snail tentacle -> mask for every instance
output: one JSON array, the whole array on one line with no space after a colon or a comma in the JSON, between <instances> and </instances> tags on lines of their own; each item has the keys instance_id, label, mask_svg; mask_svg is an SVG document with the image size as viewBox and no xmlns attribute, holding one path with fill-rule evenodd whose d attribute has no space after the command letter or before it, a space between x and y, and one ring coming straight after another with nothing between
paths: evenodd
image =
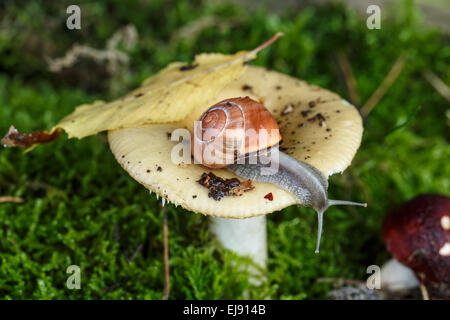
<instances>
[{"instance_id":1,"label":"snail tentacle","mask_svg":"<svg viewBox=\"0 0 450 320\"><path fill-rule=\"evenodd\" d=\"M328 202L328 206L343 205L349 205L358 206L367 207L367 203L362 203L350 201L340 200L333 200L329 199Z\"/></svg>"}]
</instances>

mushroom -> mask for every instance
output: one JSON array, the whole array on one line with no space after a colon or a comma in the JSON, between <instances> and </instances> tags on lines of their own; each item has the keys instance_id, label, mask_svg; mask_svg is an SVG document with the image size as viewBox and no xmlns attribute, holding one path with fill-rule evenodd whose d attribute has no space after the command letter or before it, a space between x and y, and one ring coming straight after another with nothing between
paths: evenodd
<instances>
[{"instance_id":1,"label":"mushroom","mask_svg":"<svg viewBox=\"0 0 450 320\"><path fill-rule=\"evenodd\" d=\"M108 138L111 150L118 162L132 177L151 191L155 192L176 205L180 205L191 211L211 216L211 230L226 248L230 249L241 255L248 255L258 264L264 267L267 259L267 247L265 214L273 212L294 204L305 205L295 195L285 188L272 183L253 181L253 189L240 196L232 197L224 197L219 202L208 196L208 191L197 182L207 169L202 165L185 163L172 163L171 156L179 142L175 129L188 128L193 132L193 122L199 119L209 106L205 105L194 110L183 121L169 124L151 124L138 127L108 131ZM282 139L280 150L285 152L284 156L307 167L309 172L314 171L314 175L319 184L326 185L328 176L342 171L349 166L360 144L363 129L361 117L355 108L336 94L286 75L259 67L249 66L242 76L225 87L216 97L215 101L223 101L231 98L248 96L249 98L262 104L278 122ZM215 175L225 179L243 179L226 168L217 168L212 170ZM235 173L237 168L231 168Z\"/></svg>"},{"instance_id":2,"label":"mushroom","mask_svg":"<svg viewBox=\"0 0 450 320\"><path fill-rule=\"evenodd\" d=\"M397 261L413 271L418 280L432 292L439 296L450 297L450 197L434 194L429 194L418 196L402 205L385 218L382 228L382 235L387 248ZM404 275L409 272L406 268L398 277L397 286L404 287L415 283L410 277ZM408 281L401 281L402 277ZM382 274L387 272L382 270Z\"/></svg>"}]
</instances>

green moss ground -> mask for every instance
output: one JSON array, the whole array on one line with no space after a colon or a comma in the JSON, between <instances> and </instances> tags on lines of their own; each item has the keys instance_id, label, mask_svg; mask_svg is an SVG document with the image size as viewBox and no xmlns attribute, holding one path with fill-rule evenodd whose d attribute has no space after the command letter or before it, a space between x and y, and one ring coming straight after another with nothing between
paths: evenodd
<instances>
[{"instance_id":1,"label":"green moss ground","mask_svg":"<svg viewBox=\"0 0 450 320\"><path fill-rule=\"evenodd\" d=\"M335 207L327 211L320 255L315 255L316 217L311 209L291 207L268 216L269 253L268 282L261 288L250 287L246 276L233 261L236 257L218 246L208 231L207 218L172 206L168 206L172 299L218 299L243 298L246 289L252 298L295 299L325 298L332 285L315 281L321 277L365 279L367 266L381 263L389 257L379 236L380 225L385 214L401 202L425 192L450 193L450 157L448 120L445 114L449 104L423 79L422 71L428 68L450 84L448 38L422 27L420 12L416 11L410 1L400 1L396 10L390 10L380 30L367 30L364 21L342 6L312 7L300 12L286 12L277 17L261 8L251 13L235 5L193 1L100 1L96 3L81 1L82 28L79 32L65 29L65 9L71 1L59 1L52 5L44 1L0 4L0 131L5 133L11 123L22 131L48 129L77 105L100 99L112 99L136 86L145 78L174 60L189 61L196 53L210 51L231 52L255 47L279 30L286 36L260 54L255 63L298 77L346 96L336 64L335 53L341 49L349 57L362 101L366 101L386 75L401 52L405 52L408 60L400 76L367 119L362 145L350 169L330 179L330 198L368 201L369 208ZM104 134L80 140L69 140L64 136L54 143L42 146L27 154L17 149L0 149L0 194L25 198L25 204L0 204L0 299L161 299L163 289L162 215L157 200L123 171L110 153ZM76 42L102 48L115 31L127 24L134 24L141 38L136 47L126 51L131 61L124 71L111 77L88 61L80 63L73 74L51 74L46 67L45 56L60 57ZM206 28L195 38L177 40L171 36L180 28L206 15L218 15L227 24ZM82 268L81 290L68 290L66 268L73 263Z\"/></svg>"}]
</instances>

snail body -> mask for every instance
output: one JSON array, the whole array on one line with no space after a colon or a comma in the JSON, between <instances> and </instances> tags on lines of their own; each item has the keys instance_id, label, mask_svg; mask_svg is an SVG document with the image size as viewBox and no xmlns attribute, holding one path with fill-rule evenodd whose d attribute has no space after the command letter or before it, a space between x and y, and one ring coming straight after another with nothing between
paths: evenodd
<instances>
[{"instance_id":1,"label":"snail body","mask_svg":"<svg viewBox=\"0 0 450 320\"><path fill-rule=\"evenodd\" d=\"M222 101L211 107L201 116L200 121L201 126L194 129L194 144L200 145L194 154L194 158L200 163L211 168L223 168L223 167L241 177L255 181L272 183L289 192L296 198L298 204L314 208L318 215L318 232L317 243L315 253L319 252L323 221L323 214L331 205L351 205L366 206L366 204L337 200L329 200L327 192L328 180L319 170L278 150L278 144L281 138L276 120L263 105L249 98L233 98ZM271 161L276 161L276 169L268 173L269 166L273 168Z\"/></svg>"}]
</instances>

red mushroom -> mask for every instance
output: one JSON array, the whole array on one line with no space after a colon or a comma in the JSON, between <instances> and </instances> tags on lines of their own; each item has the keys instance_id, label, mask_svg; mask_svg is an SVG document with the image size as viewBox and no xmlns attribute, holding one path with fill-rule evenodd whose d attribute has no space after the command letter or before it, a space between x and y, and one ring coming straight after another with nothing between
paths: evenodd
<instances>
[{"instance_id":1,"label":"red mushroom","mask_svg":"<svg viewBox=\"0 0 450 320\"><path fill-rule=\"evenodd\" d=\"M386 217L382 229L382 236L388 249L399 262L411 268L419 280L432 292L436 292L450 298L450 197L439 195L429 194L419 196L405 203Z\"/></svg>"}]
</instances>

